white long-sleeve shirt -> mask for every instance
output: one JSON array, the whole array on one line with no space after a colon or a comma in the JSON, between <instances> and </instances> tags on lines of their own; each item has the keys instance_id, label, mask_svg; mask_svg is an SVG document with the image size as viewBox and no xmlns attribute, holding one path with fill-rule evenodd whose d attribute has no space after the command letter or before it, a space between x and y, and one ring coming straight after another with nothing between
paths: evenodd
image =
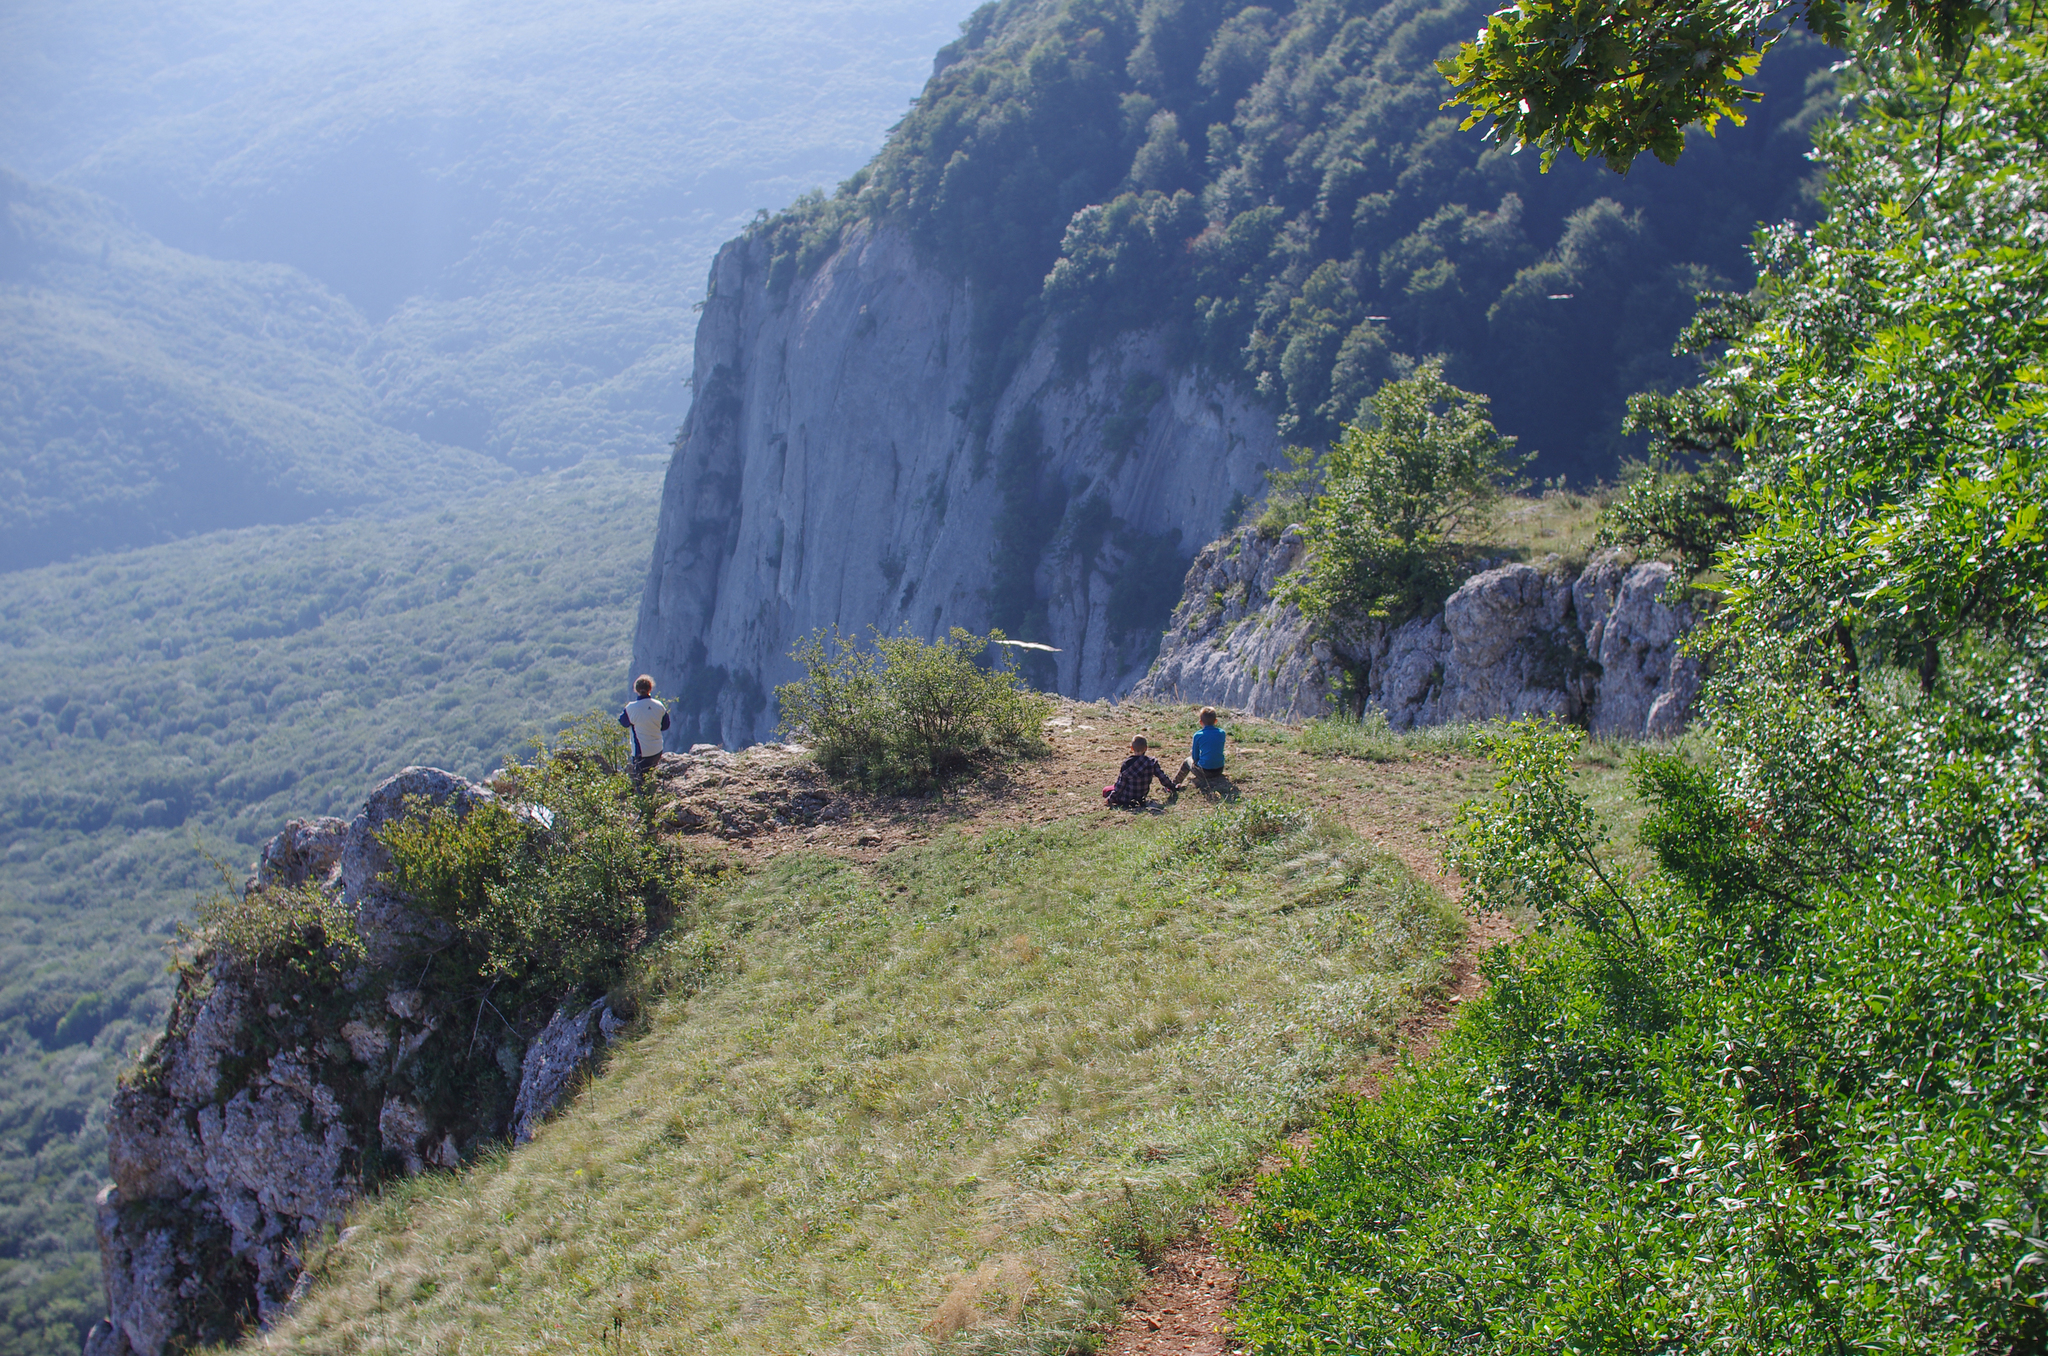
<instances>
[{"instance_id":1,"label":"white long-sleeve shirt","mask_svg":"<svg viewBox=\"0 0 2048 1356\"><path fill-rule=\"evenodd\" d=\"M661 733L670 728L671 720L667 708L652 696L639 698L627 704L620 713L619 723L628 729L634 758L657 756L662 750Z\"/></svg>"}]
</instances>

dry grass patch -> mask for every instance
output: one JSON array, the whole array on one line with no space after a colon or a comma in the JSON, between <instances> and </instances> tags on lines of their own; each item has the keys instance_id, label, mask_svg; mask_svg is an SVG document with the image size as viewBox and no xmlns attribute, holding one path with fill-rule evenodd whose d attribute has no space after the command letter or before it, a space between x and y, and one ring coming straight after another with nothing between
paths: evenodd
<instances>
[{"instance_id":1,"label":"dry grass patch","mask_svg":"<svg viewBox=\"0 0 2048 1356\"><path fill-rule=\"evenodd\" d=\"M1592 553L1601 513L1614 496L1613 489L1603 486L1588 490L1550 489L1538 494L1511 496L1503 500L1488 529L1474 539L1473 546L1501 550L1514 557L1534 562L1554 553L1571 563L1582 564Z\"/></svg>"},{"instance_id":2,"label":"dry grass patch","mask_svg":"<svg viewBox=\"0 0 2048 1356\"><path fill-rule=\"evenodd\" d=\"M1208 811L950 831L868 866L814 851L779 857L651 962L650 988L676 972L703 989L647 1004L647 1030L618 1049L607 1072L529 1146L449 1176L417 1180L365 1209L296 1315L254 1344L289 1351L412 1352L1060 1352L1092 1344L1094 1330L1217 1184L1245 1171L1263 1146L1318 1107L1336 1081L1391 1040L1397 1019L1440 984L1463 921L1407 869L1319 812L1253 797Z\"/></svg>"}]
</instances>

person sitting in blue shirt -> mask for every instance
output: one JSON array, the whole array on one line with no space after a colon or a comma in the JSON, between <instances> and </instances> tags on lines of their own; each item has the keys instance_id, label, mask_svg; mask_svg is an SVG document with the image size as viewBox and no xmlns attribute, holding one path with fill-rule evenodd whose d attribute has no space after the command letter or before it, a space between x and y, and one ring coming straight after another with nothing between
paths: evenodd
<instances>
[{"instance_id":1,"label":"person sitting in blue shirt","mask_svg":"<svg viewBox=\"0 0 2048 1356\"><path fill-rule=\"evenodd\" d=\"M1223 776L1225 764L1226 731L1217 725L1217 711L1212 707L1205 707L1200 713L1200 727L1193 736L1191 754L1183 763L1174 780L1176 789L1191 774L1206 780Z\"/></svg>"}]
</instances>

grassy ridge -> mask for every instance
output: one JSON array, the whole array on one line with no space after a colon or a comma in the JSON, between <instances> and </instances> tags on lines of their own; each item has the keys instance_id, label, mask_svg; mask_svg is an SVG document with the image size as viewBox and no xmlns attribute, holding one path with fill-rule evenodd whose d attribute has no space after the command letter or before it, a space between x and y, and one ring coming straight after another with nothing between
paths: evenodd
<instances>
[{"instance_id":1,"label":"grassy ridge","mask_svg":"<svg viewBox=\"0 0 2048 1356\"><path fill-rule=\"evenodd\" d=\"M530 1146L450 1177L420 1178L365 1209L300 1312L261 1341L265 1348L326 1351L591 1350L742 1352L922 1350L963 1332L974 1350L1065 1351L1127 1286L1141 1262L1219 1180L1242 1171L1272 1136L1319 1104L1334 1077L1388 1039L1396 1017L1433 984L1463 931L1458 915L1396 862L1308 812L1250 799L1205 815L954 832L892 854L872 869L815 853L786 855L667 943L650 970L647 1030L616 1053L611 1070Z\"/></svg>"},{"instance_id":2,"label":"grassy ridge","mask_svg":"<svg viewBox=\"0 0 2048 1356\"><path fill-rule=\"evenodd\" d=\"M658 468L595 463L471 499L463 509L386 522L356 521L240 531L9 575L0 613L0 1063L0 1353L72 1351L102 1302L89 1203L105 1172L104 1105L115 1074L159 1023L169 986L160 949L213 878L205 850L239 870L289 815L347 814L376 780L410 762L481 775L560 715L607 701L623 690L629 638L654 522Z\"/></svg>"}]
</instances>

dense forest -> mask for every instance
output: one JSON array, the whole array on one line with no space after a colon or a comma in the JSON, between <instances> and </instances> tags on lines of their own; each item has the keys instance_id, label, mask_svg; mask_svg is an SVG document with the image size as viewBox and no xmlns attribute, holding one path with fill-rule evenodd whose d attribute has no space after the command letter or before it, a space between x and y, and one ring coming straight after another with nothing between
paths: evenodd
<instances>
[{"instance_id":1,"label":"dense forest","mask_svg":"<svg viewBox=\"0 0 2048 1356\"><path fill-rule=\"evenodd\" d=\"M1760 78L1767 94L1746 125L1695 136L1680 167L1646 166L1623 178L1567 158L1543 174L1535 158L1460 131L1433 62L1474 30L1487 7L1474 3L1347 0L1241 7L1209 0L1007 0L978 9L878 159L829 198L817 194L755 227L775 252L771 288L817 266L855 220L895 221L980 298L972 420L984 438L995 392L1045 323L1055 324L1071 361L1123 329L1163 327L1180 357L1268 398L1286 436L1310 446L1326 442L1382 380L1440 354L1452 382L1491 395L1501 426L1538 454L1537 473L1586 480L1614 474L1625 396L1682 381L1693 370L1669 351L1701 292L1748 285L1747 240L1760 222L1811 214L1807 129L1832 103L1824 48L1812 41L1784 43Z\"/></svg>"}]
</instances>

